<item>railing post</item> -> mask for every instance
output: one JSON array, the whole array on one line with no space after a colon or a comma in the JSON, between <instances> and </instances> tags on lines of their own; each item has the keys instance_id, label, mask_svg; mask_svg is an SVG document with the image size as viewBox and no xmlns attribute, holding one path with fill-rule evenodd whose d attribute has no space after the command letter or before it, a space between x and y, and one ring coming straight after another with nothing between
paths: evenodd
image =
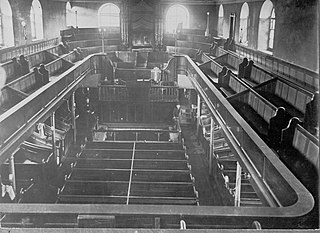
<instances>
[{"instance_id":1,"label":"railing post","mask_svg":"<svg viewBox=\"0 0 320 233\"><path fill-rule=\"evenodd\" d=\"M196 126L197 132L196 132L198 136L200 124L201 108L201 98L199 94L197 96L197 117L196 115L197 119L197 128Z\"/></svg>"},{"instance_id":2,"label":"railing post","mask_svg":"<svg viewBox=\"0 0 320 233\"><path fill-rule=\"evenodd\" d=\"M52 138L53 152L54 158L56 162L57 166L60 162L58 156L56 144L56 139L55 141L56 136L55 125L55 112L52 112L51 118L51 122Z\"/></svg>"},{"instance_id":3,"label":"railing post","mask_svg":"<svg viewBox=\"0 0 320 233\"><path fill-rule=\"evenodd\" d=\"M209 174L212 175L212 159L214 148L214 126L215 126L214 122L213 117L211 117L211 121L210 136L210 140L209 157Z\"/></svg>"},{"instance_id":4,"label":"railing post","mask_svg":"<svg viewBox=\"0 0 320 233\"><path fill-rule=\"evenodd\" d=\"M240 207L241 195L241 175L242 169L238 161L237 163L236 176L235 193L235 202L234 206L236 207Z\"/></svg>"},{"instance_id":5,"label":"railing post","mask_svg":"<svg viewBox=\"0 0 320 233\"><path fill-rule=\"evenodd\" d=\"M76 143L77 140L76 139L77 132L76 125L76 112L75 114L76 109L75 96L75 92L73 92L71 96L71 101L72 107L71 105L72 120L73 136L74 143Z\"/></svg>"},{"instance_id":6,"label":"railing post","mask_svg":"<svg viewBox=\"0 0 320 233\"><path fill-rule=\"evenodd\" d=\"M16 186L15 168L14 159L14 155L12 154L9 160L10 162L10 166L9 181L11 182L13 190L15 194L17 193Z\"/></svg>"}]
</instances>

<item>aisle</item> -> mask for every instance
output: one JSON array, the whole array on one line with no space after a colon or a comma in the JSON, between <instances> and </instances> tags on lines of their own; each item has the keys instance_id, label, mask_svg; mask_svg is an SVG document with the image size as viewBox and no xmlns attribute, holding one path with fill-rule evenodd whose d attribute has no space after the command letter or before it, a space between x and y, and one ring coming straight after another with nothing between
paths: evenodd
<instances>
[{"instance_id":1,"label":"aisle","mask_svg":"<svg viewBox=\"0 0 320 233\"><path fill-rule=\"evenodd\" d=\"M208 171L208 164L205 158L204 153L202 146L198 143L195 132L196 132L195 126L191 125L182 125L182 133L185 140L185 144L187 148L187 153L189 156L189 162L192 167L192 173L195 178L196 182L196 188L199 193L200 206L207 205L214 205L218 206L225 205L232 205L225 197L224 192L225 194L225 189L222 185L215 182L213 177L210 177Z\"/></svg>"}]
</instances>

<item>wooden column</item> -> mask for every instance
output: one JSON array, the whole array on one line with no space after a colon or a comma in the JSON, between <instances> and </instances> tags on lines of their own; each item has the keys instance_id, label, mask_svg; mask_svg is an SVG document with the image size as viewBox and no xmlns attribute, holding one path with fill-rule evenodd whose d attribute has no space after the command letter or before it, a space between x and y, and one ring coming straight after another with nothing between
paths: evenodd
<instances>
[{"instance_id":1,"label":"wooden column","mask_svg":"<svg viewBox=\"0 0 320 233\"><path fill-rule=\"evenodd\" d=\"M210 175L214 174L212 172L212 163L213 165L212 158L214 150L214 126L215 126L214 122L213 117L211 117L211 121L210 136L210 140L209 157L209 173Z\"/></svg>"},{"instance_id":2,"label":"wooden column","mask_svg":"<svg viewBox=\"0 0 320 233\"><path fill-rule=\"evenodd\" d=\"M237 162L236 178L235 193L235 207L240 207L241 188L241 175L242 169L239 163Z\"/></svg>"},{"instance_id":3,"label":"wooden column","mask_svg":"<svg viewBox=\"0 0 320 233\"><path fill-rule=\"evenodd\" d=\"M197 117L196 115L197 119L197 128L196 126L197 132L196 132L197 134L197 138L198 136L200 124L201 108L201 98L199 94L197 96Z\"/></svg>"},{"instance_id":4,"label":"wooden column","mask_svg":"<svg viewBox=\"0 0 320 233\"><path fill-rule=\"evenodd\" d=\"M53 152L54 158L56 162L56 164L59 164L60 162L58 156L56 144L56 139L55 141L56 136L55 125L55 112L53 112L51 118L51 124L52 136Z\"/></svg>"},{"instance_id":5,"label":"wooden column","mask_svg":"<svg viewBox=\"0 0 320 233\"><path fill-rule=\"evenodd\" d=\"M9 181L11 182L15 195L16 193L16 184L15 171L14 156L15 155L11 155L11 157L9 159L10 168L9 177Z\"/></svg>"},{"instance_id":6,"label":"wooden column","mask_svg":"<svg viewBox=\"0 0 320 233\"><path fill-rule=\"evenodd\" d=\"M75 92L73 92L71 96L71 101L72 107L71 105L72 120L73 136L73 140L75 144L76 142L76 137L77 133L76 126L76 107L75 96Z\"/></svg>"}]
</instances>

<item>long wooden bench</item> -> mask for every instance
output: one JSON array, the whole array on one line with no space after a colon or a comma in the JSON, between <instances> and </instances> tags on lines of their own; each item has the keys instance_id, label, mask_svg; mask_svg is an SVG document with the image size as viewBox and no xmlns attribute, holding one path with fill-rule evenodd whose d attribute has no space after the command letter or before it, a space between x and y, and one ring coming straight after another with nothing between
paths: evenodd
<instances>
[{"instance_id":1,"label":"long wooden bench","mask_svg":"<svg viewBox=\"0 0 320 233\"><path fill-rule=\"evenodd\" d=\"M269 71L273 74L282 78L293 82L311 91L319 90L319 75L315 72L294 64L290 62L285 61L265 53L258 50L254 50L245 46L237 44L235 45L237 53L244 57L254 60L258 65L263 67L263 69L267 69Z\"/></svg>"},{"instance_id":2,"label":"long wooden bench","mask_svg":"<svg viewBox=\"0 0 320 233\"><path fill-rule=\"evenodd\" d=\"M281 135L281 129L286 127L289 119L285 118L285 108L277 107L257 93L252 90L247 90L241 95L239 95L234 98L230 97L229 101L233 106L240 114L266 142L277 143L277 142Z\"/></svg>"},{"instance_id":3,"label":"long wooden bench","mask_svg":"<svg viewBox=\"0 0 320 233\"><path fill-rule=\"evenodd\" d=\"M25 98L27 96L23 93L20 93L11 88L7 88L2 88L0 92L1 92L0 97L0 115L5 112L9 109L14 106L19 102Z\"/></svg>"},{"instance_id":4,"label":"long wooden bench","mask_svg":"<svg viewBox=\"0 0 320 233\"><path fill-rule=\"evenodd\" d=\"M241 79L249 85L249 86L253 87L260 84L270 80L274 78L272 74L254 65L253 65L251 69L251 71L250 76L246 77L244 77Z\"/></svg>"},{"instance_id":5,"label":"long wooden bench","mask_svg":"<svg viewBox=\"0 0 320 233\"><path fill-rule=\"evenodd\" d=\"M318 188L319 168L319 139L311 134L301 126L301 121L297 118L292 118L287 128L282 131L282 137L281 146L279 151L279 155L281 159L287 166L309 190L313 195L317 195Z\"/></svg>"},{"instance_id":6,"label":"long wooden bench","mask_svg":"<svg viewBox=\"0 0 320 233\"><path fill-rule=\"evenodd\" d=\"M135 159L134 162L134 169L141 169L164 170L187 170L189 169L188 164L186 160L149 160ZM112 159L114 160L107 159L101 160L103 159L83 159L79 158L76 163L74 167L80 168L113 169L129 169L131 166L132 161L130 160L120 160Z\"/></svg>"},{"instance_id":7,"label":"long wooden bench","mask_svg":"<svg viewBox=\"0 0 320 233\"><path fill-rule=\"evenodd\" d=\"M239 57L234 54L228 52L224 54L216 58L215 57L215 61L219 63L221 66L225 66L229 69L236 75L238 74L238 69L240 62Z\"/></svg>"},{"instance_id":8,"label":"long wooden bench","mask_svg":"<svg viewBox=\"0 0 320 233\"><path fill-rule=\"evenodd\" d=\"M302 120L303 120L306 108L307 103L309 103L313 98L313 93L310 92L292 83L287 82L283 80L277 78L272 80L271 80L266 83L255 88L256 91L276 106L279 107L281 106L284 107L291 117L297 117Z\"/></svg>"},{"instance_id":9,"label":"long wooden bench","mask_svg":"<svg viewBox=\"0 0 320 233\"><path fill-rule=\"evenodd\" d=\"M97 195L110 196L127 196L128 191L129 181L75 181L67 180L64 186L59 194L64 195L92 195L99 196ZM130 196L155 197L194 197L194 187L192 183L163 183L157 182L153 183L147 182L131 182Z\"/></svg>"},{"instance_id":10,"label":"long wooden bench","mask_svg":"<svg viewBox=\"0 0 320 233\"><path fill-rule=\"evenodd\" d=\"M106 169L102 170L88 169L73 168L71 174L66 178L69 180L95 181L125 181L129 180L130 176L130 169L124 169L120 170L116 169ZM189 170L184 170L176 171L174 170L170 171L148 170L133 170L133 181L156 182L191 182L192 180L191 174Z\"/></svg>"},{"instance_id":11,"label":"long wooden bench","mask_svg":"<svg viewBox=\"0 0 320 233\"><path fill-rule=\"evenodd\" d=\"M79 157L83 158L87 158L108 159L131 159L132 157L132 151L130 150L111 150L113 149L107 150L102 150L84 149ZM152 151L148 151L138 150L140 151L135 151L135 158L138 159L163 159L168 160L172 159L177 160L181 160L186 159L187 155L186 155L184 150L170 151L158 151L156 150Z\"/></svg>"},{"instance_id":12,"label":"long wooden bench","mask_svg":"<svg viewBox=\"0 0 320 233\"><path fill-rule=\"evenodd\" d=\"M36 80L36 75L32 72L29 73L5 85L11 88L22 92L26 94L30 94L35 91L40 87L41 87L42 83L39 83L39 80ZM67 62L60 58L57 59L45 65L45 67L49 72L49 76L55 75L64 71L71 67L70 63Z\"/></svg>"},{"instance_id":13,"label":"long wooden bench","mask_svg":"<svg viewBox=\"0 0 320 233\"><path fill-rule=\"evenodd\" d=\"M203 72L203 73L207 75L207 76L211 81L214 85L218 84L218 76L222 69L222 68L219 64L212 61L213 60L208 59L207 61L199 65L199 67Z\"/></svg>"},{"instance_id":14,"label":"long wooden bench","mask_svg":"<svg viewBox=\"0 0 320 233\"><path fill-rule=\"evenodd\" d=\"M233 74L229 72L226 76L222 77L222 81L218 81L220 88L221 91L225 97L229 97L233 95L244 91L248 89L249 87L243 82Z\"/></svg>"}]
</instances>

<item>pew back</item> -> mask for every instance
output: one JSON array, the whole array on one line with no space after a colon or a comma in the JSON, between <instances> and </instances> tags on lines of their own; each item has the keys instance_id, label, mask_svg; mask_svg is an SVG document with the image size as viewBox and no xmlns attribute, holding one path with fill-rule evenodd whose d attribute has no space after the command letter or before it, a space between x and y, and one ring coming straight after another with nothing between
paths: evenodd
<instances>
[{"instance_id":1,"label":"pew back","mask_svg":"<svg viewBox=\"0 0 320 233\"><path fill-rule=\"evenodd\" d=\"M319 168L319 140L313 136L306 130L301 126L297 125L295 129L294 135L292 143L292 146L296 149L310 162L314 165L314 166Z\"/></svg>"}]
</instances>

